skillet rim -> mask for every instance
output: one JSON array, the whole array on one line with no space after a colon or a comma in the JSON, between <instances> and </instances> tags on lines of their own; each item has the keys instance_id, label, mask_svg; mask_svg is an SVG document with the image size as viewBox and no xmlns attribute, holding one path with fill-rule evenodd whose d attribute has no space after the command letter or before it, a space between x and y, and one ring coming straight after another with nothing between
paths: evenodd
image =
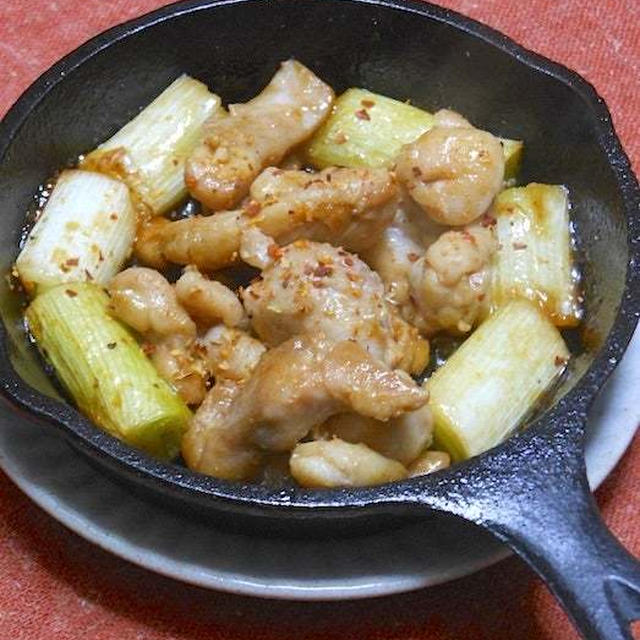
<instances>
[{"instance_id":1,"label":"skillet rim","mask_svg":"<svg viewBox=\"0 0 640 640\"><path fill-rule=\"evenodd\" d=\"M347 489L313 490L296 488L272 489L260 485L228 482L198 473L172 463L166 463L152 458L99 429L70 405L44 395L32 388L18 375L10 361L10 344L4 322L0 322L0 392L15 407L58 428L63 436L94 456L105 456L110 463L126 467L140 478L158 484L157 489L172 490L185 497L209 497L219 502L282 511L303 511L355 507L396 502L418 492L436 494L442 491L442 480L478 466L495 455L508 455L518 447L524 434L518 433L493 449L453 468L419 478L371 487ZM575 71L523 47L497 30L456 12L419 0L341 0L355 5L372 6L419 15L422 19L433 20L480 39L535 71L551 76L577 94L596 118L599 143L605 152L622 197L626 222L629 256L622 298L610 331L590 366L571 389L553 407L531 423L525 433L553 432L555 426L571 419L577 424L584 423L590 405L618 363L627 347L640 316L640 187L614 128L609 110L592 85ZM211 10L216 7L260 2L289 3L296 0L182 0L106 30L78 47L54 64L26 89L0 122L0 163L4 158L14 137L36 107L67 74L112 45L138 32L181 15Z\"/></svg>"}]
</instances>

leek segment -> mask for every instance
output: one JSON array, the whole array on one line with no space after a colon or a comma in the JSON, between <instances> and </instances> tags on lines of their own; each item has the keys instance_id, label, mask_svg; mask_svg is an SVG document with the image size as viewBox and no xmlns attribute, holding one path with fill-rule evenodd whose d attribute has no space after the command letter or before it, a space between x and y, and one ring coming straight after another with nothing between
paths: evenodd
<instances>
[{"instance_id":1,"label":"leek segment","mask_svg":"<svg viewBox=\"0 0 640 640\"><path fill-rule=\"evenodd\" d=\"M320 170L331 166L387 168L393 163L402 146L413 141L433 126L434 119L431 114L405 103L361 89L349 89L336 100L331 115L321 128L315 134L306 148L307 159Z\"/></svg>"},{"instance_id":2,"label":"leek segment","mask_svg":"<svg viewBox=\"0 0 640 640\"><path fill-rule=\"evenodd\" d=\"M25 289L30 295L34 295L60 283L89 280L104 285L118 272L130 254L136 234L136 216L127 187L118 181L98 173L78 170L67 170L61 174L42 213L30 233L16 261L16 270Z\"/></svg>"},{"instance_id":3,"label":"leek segment","mask_svg":"<svg viewBox=\"0 0 640 640\"><path fill-rule=\"evenodd\" d=\"M99 286L86 283L70 283L57 286L38 296L27 309L26 318L29 328L40 350L81 410L92 422L125 442L159 458L172 459L179 453L182 433L186 429L191 413L175 391L159 375L128 330L108 313L109 297Z\"/></svg>"},{"instance_id":4,"label":"leek segment","mask_svg":"<svg viewBox=\"0 0 640 640\"><path fill-rule=\"evenodd\" d=\"M414 106L362 89L352 88L343 93L335 102L330 118L318 130L305 148L306 158L315 168L322 169L332 166L380 168L392 166L403 145L413 142L435 125L433 115ZM521 141L501 139L505 156L505 181L514 180L519 170L523 146Z\"/></svg>"},{"instance_id":5,"label":"leek segment","mask_svg":"<svg viewBox=\"0 0 640 640\"><path fill-rule=\"evenodd\" d=\"M558 330L537 306L526 300L514 300L484 322L428 381L427 386L430 392L430 405L434 419L436 448L447 450L454 461L460 461L479 454L497 445L503 440L530 415L540 400L562 373L569 358L569 352Z\"/></svg>"},{"instance_id":6,"label":"leek segment","mask_svg":"<svg viewBox=\"0 0 640 640\"><path fill-rule=\"evenodd\" d=\"M122 180L129 186L136 201L150 215L162 215L188 196L184 178L184 170L186 159L201 140L203 123L222 108L219 97L211 93L204 84L186 75L177 79L140 113L108 140L86 156L81 167L102 172Z\"/></svg>"},{"instance_id":7,"label":"leek segment","mask_svg":"<svg viewBox=\"0 0 640 640\"><path fill-rule=\"evenodd\" d=\"M532 183L525 187L507 189L500 194L494 203L492 213L496 220L496 232L498 247L493 259L489 303L492 311L517 297L527 298L538 304L557 326L575 326L580 323L581 311L578 299L577 278L573 262L573 253L570 234L569 203L567 190L563 186Z\"/></svg>"}]
</instances>

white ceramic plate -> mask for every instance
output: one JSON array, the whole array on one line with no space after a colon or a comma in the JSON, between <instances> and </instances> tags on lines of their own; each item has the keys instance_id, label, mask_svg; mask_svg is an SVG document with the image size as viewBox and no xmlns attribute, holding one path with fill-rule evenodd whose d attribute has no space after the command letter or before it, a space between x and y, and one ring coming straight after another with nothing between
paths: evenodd
<instances>
[{"instance_id":1,"label":"white ceramic plate","mask_svg":"<svg viewBox=\"0 0 640 640\"><path fill-rule=\"evenodd\" d=\"M434 585L475 572L509 555L509 550L485 532L462 521L445 518L428 518L424 523L366 537L324 540L290 540L266 539L220 531L136 498L96 470L52 432L21 418L4 406L0 406L0 466L35 503L79 535L107 550L145 568L195 585L254 596L307 600L357 598L389 594ZM625 357L600 396L592 412L586 450L587 466L592 487L597 487L611 471L628 446L640 421L640 337L636 335Z\"/></svg>"}]
</instances>

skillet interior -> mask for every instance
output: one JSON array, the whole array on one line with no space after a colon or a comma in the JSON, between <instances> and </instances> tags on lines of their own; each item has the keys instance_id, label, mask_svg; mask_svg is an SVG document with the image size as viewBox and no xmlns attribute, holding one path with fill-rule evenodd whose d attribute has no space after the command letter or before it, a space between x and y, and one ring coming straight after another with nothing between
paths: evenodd
<instances>
[{"instance_id":1,"label":"skillet interior","mask_svg":"<svg viewBox=\"0 0 640 640\"><path fill-rule=\"evenodd\" d=\"M559 182L569 186L586 285L586 326L592 339L573 361L571 374L555 400L569 391L587 369L613 326L624 290L628 253L624 204L615 174L602 143L602 123L585 98L568 84L521 61L487 41L441 21L454 19L448 12L420 4L399 2L397 7L346 0L251 0L203 5L181 4L100 37L57 66L12 112L0 134L0 191L4 231L0 239L0 270L5 274L16 256L24 214L32 200L35 187L68 161L107 138L180 73L186 72L204 81L227 102L244 101L259 91L275 70L278 62L294 55L340 92L350 86L360 86L414 103L431 111L444 106L458 110L478 126L507 137L522 138L527 142L521 181ZM277 494L266 489L219 482L150 460L95 429L73 410L21 387L6 364L1 364L4 385L23 407L38 407L40 413L64 423L64 434L98 463L168 499L176 498L186 505L272 517L274 504L312 504L311 492L287 491ZM7 342L13 365L24 381L50 398L59 397L23 334L20 310L1 279L0 310L8 335ZM355 492L324 492L324 504L348 503ZM311 515L290 509L276 509L306 519ZM359 518L358 511L342 510L341 516ZM420 17L415 11L428 12L440 19ZM463 28L476 28L462 19Z\"/></svg>"}]
</instances>

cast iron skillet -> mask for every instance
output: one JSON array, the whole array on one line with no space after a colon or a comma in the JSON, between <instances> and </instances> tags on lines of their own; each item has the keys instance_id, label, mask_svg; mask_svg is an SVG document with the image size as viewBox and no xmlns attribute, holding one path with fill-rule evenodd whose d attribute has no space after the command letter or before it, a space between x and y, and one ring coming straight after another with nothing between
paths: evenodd
<instances>
[{"instance_id":1,"label":"cast iron skillet","mask_svg":"<svg viewBox=\"0 0 640 640\"><path fill-rule=\"evenodd\" d=\"M0 383L5 396L18 408L45 420L98 464L157 497L252 529L331 530L337 521L343 529L445 511L485 527L508 544L544 578L587 639L629 640L628 622L640 616L640 567L605 528L587 486L583 457L585 419L591 403L624 352L640 314L638 185L614 131L607 108L590 85L575 73L527 51L491 29L452 12L410 0L231 0L178 3L102 34L56 64L25 93L7 115L0 127L0 196L4 232L0 240L0 271L5 274L16 256L24 215L35 188L59 167L104 140L182 71L201 79L228 101L246 101L268 81L279 61L295 55L339 91L355 84L429 108L454 107L480 126L502 135L526 139L526 156L521 181L565 183L571 191L580 252L584 261L587 349L577 350L569 377L551 406L528 430L495 449L453 469L426 477L367 489L322 491L282 490L227 483L148 458L98 430L59 397L23 336L19 310L2 279L0 347Z\"/></svg>"}]
</instances>

